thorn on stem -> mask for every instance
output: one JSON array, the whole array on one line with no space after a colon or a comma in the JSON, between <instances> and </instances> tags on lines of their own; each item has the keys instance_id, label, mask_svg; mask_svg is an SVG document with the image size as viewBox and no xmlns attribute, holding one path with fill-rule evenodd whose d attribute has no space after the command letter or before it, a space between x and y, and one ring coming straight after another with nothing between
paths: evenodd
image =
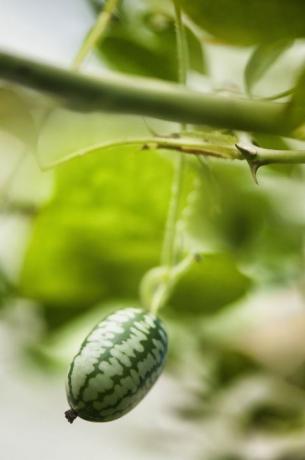
<instances>
[{"instance_id":1,"label":"thorn on stem","mask_svg":"<svg viewBox=\"0 0 305 460\"><path fill-rule=\"evenodd\" d=\"M262 164L257 158L257 152L254 145L252 144L239 143L235 145L237 146L236 147L243 156L247 162L250 168L251 173L254 181L257 185L259 185L257 175L258 170L262 165Z\"/></svg>"},{"instance_id":2,"label":"thorn on stem","mask_svg":"<svg viewBox=\"0 0 305 460\"><path fill-rule=\"evenodd\" d=\"M248 162L253 179L256 185L259 185L258 178L257 179L257 174L258 170L261 165L259 164L252 163L252 164Z\"/></svg>"}]
</instances>

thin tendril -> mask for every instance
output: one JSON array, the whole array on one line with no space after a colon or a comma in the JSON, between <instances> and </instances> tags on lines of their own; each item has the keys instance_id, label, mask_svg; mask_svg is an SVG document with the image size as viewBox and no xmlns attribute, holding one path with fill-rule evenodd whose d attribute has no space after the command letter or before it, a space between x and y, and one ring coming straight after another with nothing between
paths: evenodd
<instances>
[{"instance_id":1,"label":"thin tendril","mask_svg":"<svg viewBox=\"0 0 305 460\"><path fill-rule=\"evenodd\" d=\"M108 0L102 8L100 15L99 15L95 24L84 41L81 47L75 57L71 66L72 69L78 71L80 67L97 42L102 40L108 27L114 12L117 7L119 0Z\"/></svg>"},{"instance_id":2,"label":"thin tendril","mask_svg":"<svg viewBox=\"0 0 305 460\"><path fill-rule=\"evenodd\" d=\"M158 298L153 300L152 305L152 309L154 313L165 303L172 285L173 280L171 275L174 275L174 268L177 263L177 249L176 245L177 241L177 224L182 190L184 167L184 158L180 153L176 160L168 214L167 219L161 259L161 264L169 268L169 275L166 283L161 290L161 294ZM177 0L173 0L175 11L175 16L176 36L178 65L179 73L178 77L180 85L186 85L187 81L188 63L188 54L186 37L182 19L182 13L181 8ZM187 127L182 123L181 127L184 131Z\"/></svg>"}]
</instances>

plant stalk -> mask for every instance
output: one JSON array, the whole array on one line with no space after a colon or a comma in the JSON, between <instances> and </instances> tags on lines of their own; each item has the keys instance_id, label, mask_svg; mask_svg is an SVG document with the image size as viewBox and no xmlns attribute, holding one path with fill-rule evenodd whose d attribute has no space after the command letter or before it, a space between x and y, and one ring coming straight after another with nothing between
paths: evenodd
<instances>
[{"instance_id":1,"label":"plant stalk","mask_svg":"<svg viewBox=\"0 0 305 460\"><path fill-rule=\"evenodd\" d=\"M176 159L170 202L165 231L161 260L161 264L169 267L170 268L174 266L176 262L176 229L179 211L179 207L181 199L181 194L183 181L184 161L184 157L180 154ZM179 75L178 80L181 85L185 86L187 82L188 64L188 51L185 31L182 19L182 14L180 6L176 0L173 0L175 11L175 18L176 37L177 51ZM186 129L185 124L181 124L181 128Z\"/></svg>"},{"instance_id":2,"label":"plant stalk","mask_svg":"<svg viewBox=\"0 0 305 460\"><path fill-rule=\"evenodd\" d=\"M54 168L71 160L77 158L94 153L100 150L130 145L137 147L143 151L152 149L157 150L163 150L181 152L181 153L232 161L233 160L245 161L246 158L242 151L247 151L251 148L251 156L262 165L273 164L301 164L305 163L305 150L277 150L267 149L251 145L251 147L245 145L239 144L239 149L234 145L218 145L186 137L177 138L161 137L134 137L136 138L121 139L96 144L88 148L82 149L53 162L46 164L40 164L41 170L48 170Z\"/></svg>"},{"instance_id":3,"label":"plant stalk","mask_svg":"<svg viewBox=\"0 0 305 460\"><path fill-rule=\"evenodd\" d=\"M286 104L267 101L250 100L234 96L224 96L199 92L185 88L173 83L167 83L156 80L123 76L117 73L113 73L97 77L81 74L14 55L0 52L0 79L17 83L54 96L70 108L82 111L105 111L121 113L135 114L184 123L195 124L205 124L217 127L252 132L261 132L286 136L291 134L293 127L287 128Z\"/></svg>"}]
</instances>

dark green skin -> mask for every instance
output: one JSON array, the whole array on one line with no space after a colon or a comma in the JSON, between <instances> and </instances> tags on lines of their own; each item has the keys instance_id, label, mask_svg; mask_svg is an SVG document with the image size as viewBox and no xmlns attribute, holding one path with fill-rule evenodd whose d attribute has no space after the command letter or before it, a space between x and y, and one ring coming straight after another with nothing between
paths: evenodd
<instances>
[{"instance_id":1,"label":"dark green skin","mask_svg":"<svg viewBox=\"0 0 305 460\"><path fill-rule=\"evenodd\" d=\"M293 39L305 37L305 4L304 0L180 0L181 5L185 11L195 23L221 41L231 44L240 45L250 45L265 42L269 42L286 39Z\"/></svg>"},{"instance_id":2,"label":"dark green skin","mask_svg":"<svg viewBox=\"0 0 305 460\"><path fill-rule=\"evenodd\" d=\"M110 315L98 324L85 339L78 353L73 360L70 367L67 384L67 397L71 410L67 412L66 416L71 423L78 416L86 420L96 422L107 422L121 417L135 407L151 388L161 373L163 368L167 351L167 335L161 321L155 316L143 310L130 308L117 311Z\"/></svg>"}]
</instances>

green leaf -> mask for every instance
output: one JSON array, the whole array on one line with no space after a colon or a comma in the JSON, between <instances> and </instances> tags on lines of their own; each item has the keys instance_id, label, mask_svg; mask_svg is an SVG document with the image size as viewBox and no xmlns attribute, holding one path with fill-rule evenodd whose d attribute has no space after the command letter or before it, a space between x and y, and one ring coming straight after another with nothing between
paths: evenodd
<instances>
[{"instance_id":1,"label":"green leaf","mask_svg":"<svg viewBox=\"0 0 305 460\"><path fill-rule=\"evenodd\" d=\"M251 276L265 284L272 282L282 283L291 281L302 275L302 241L304 230L304 209L302 196L304 189L302 182L293 174L298 172L285 168L267 168L261 172L260 187L255 187L247 166L243 164L216 161L209 161L212 178L202 176L198 184L185 220L185 228L190 247L193 251L208 253L215 252L232 254L236 263L246 267ZM278 139L259 138L267 145L282 145Z\"/></svg>"},{"instance_id":2,"label":"green leaf","mask_svg":"<svg viewBox=\"0 0 305 460\"><path fill-rule=\"evenodd\" d=\"M304 20L305 10L305 4L303 0L246 0L191 0L179 0L184 10L196 24L223 42L238 45L248 45L267 42L274 42L279 40L301 38L305 37L305 24Z\"/></svg>"},{"instance_id":3,"label":"green leaf","mask_svg":"<svg viewBox=\"0 0 305 460\"><path fill-rule=\"evenodd\" d=\"M304 410L302 406L300 406L299 402L293 401L293 405L291 399L281 398L280 401L277 397L275 401L265 400L257 402L257 404L250 408L244 418L244 424L243 429L251 431L256 430L267 433L269 432L276 433L277 437L281 433L286 434L288 432L295 430L300 430L304 425Z\"/></svg>"},{"instance_id":4,"label":"green leaf","mask_svg":"<svg viewBox=\"0 0 305 460\"><path fill-rule=\"evenodd\" d=\"M127 73L149 77L153 77L168 80L177 81L178 77L178 63L176 49L176 40L174 20L171 15L159 11L138 9L135 7L131 10L130 5L123 3L117 17L112 23L106 35L96 47L98 54L111 68ZM202 44L197 39L191 30L187 29L187 38L189 47L190 61L190 68L204 74L206 69Z\"/></svg>"},{"instance_id":5,"label":"green leaf","mask_svg":"<svg viewBox=\"0 0 305 460\"><path fill-rule=\"evenodd\" d=\"M137 137L147 135L151 136L146 125L142 119L138 117L107 114L88 114L80 113L58 108L49 113L48 117L41 128L39 135L39 140L37 150L37 157L40 164L43 168L49 168L60 162L100 150L105 146L109 146L112 142L120 140L123 141L131 137Z\"/></svg>"},{"instance_id":6,"label":"green leaf","mask_svg":"<svg viewBox=\"0 0 305 460\"><path fill-rule=\"evenodd\" d=\"M99 14L101 10L104 5L105 1L106 0L89 0L89 3L93 9L95 13Z\"/></svg>"},{"instance_id":7,"label":"green leaf","mask_svg":"<svg viewBox=\"0 0 305 460\"><path fill-rule=\"evenodd\" d=\"M5 306L6 302L14 295L14 288L3 269L0 266L0 308L4 306Z\"/></svg>"},{"instance_id":8,"label":"green leaf","mask_svg":"<svg viewBox=\"0 0 305 460\"><path fill-rule=\"evenodd\" d=\"M246 354L244 354L239 350L234 350L234 347L228 348L219 346L220 349L214 351L214 357L215 361L212 380L213 380L213 391L229 386L237 380L245 376L253 374L255 372L260 370L259 364L255 362L255 360Z\"/></svg>"},{"instance_id":9,"label":"green leaf","mask_svg":"<svg viewBox=\"0 0 305 460\"><path fill-rule=\"evenodd\" d=\"M190 268L181 278L175 287L168 303L173 312L182 316L199 315L209 315L217 313L220 309L242 297L248 291L251 286L250 280L239 271L232 257L227 254L214 254L212 255L203 255L201 261L194 261Z\"/></svg>"},{"instance_id":10,"label":"green leaf","mask_svg":"<svg viewBox=\"0 0 305 460\"><path fill-rule=\"evenodd\" d=\"M37 217L26 255L21 277L21 282L24 294L45 304L69 308L84 308L104 299L137 297L139 282L144 273L158 263L172 175L172 166L170 161L151 151L138 151L130 147L129 149L112 149L107 152L97 152L91 156L87 156L66 164L58 169L55 193L53 199Z\"/></svg>"},{"instance_id":11,"label":"green leaf","mask_svg":"<svg viewBox=\"0 0 305 460\"><path fill-rule=\"evenodd\" d=\"M293 41L284 39L274 43L265 43L258 46L251 55L246 67L245 72L245 83L248 94L252 94L255 86L259 81L268 71L270 68L276 61L286 50L292 46Z\"/></svg>"}]
</instances>

